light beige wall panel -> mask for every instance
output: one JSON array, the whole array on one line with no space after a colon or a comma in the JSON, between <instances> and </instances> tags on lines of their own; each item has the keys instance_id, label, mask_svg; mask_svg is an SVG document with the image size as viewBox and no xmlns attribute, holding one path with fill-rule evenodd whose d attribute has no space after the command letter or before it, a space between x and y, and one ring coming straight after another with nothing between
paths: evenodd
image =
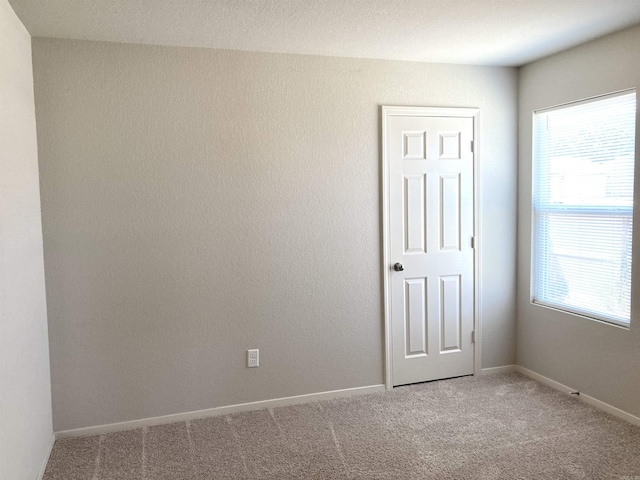
<instances>
[{"instance_id":1,"label":"light beige wall panel","mask_svg":"<svg viewBox=\"0 0 640 480\"><path fill-rule=\"evenodd\" d=\"M520 71L519 198L518 329L518 364L635 415L640 415L640 290L640 269L636 260L640 255L640 216L635 215L633 291L631 330L625 330L530 304L531 242L531 154L532 111L537 109L616 91L640 86L640 26L606 37L526 66ZM636 168L636 185L640 184L640 168ZM636 206L640 203L636 186Z\"/></svg>"},{"instance_id":2,"label":"light beige wall panel","mask_svg":"<svg viewBox=\"0 0 640 480\"><path fill-rule=\"evenodd\" d=\"M483 367L514 362L516 72L512 69L435 65L416 63L35 39L34 52L48 294L50 313L55 430L62 430L266 399L383 383L383 323L382 319L380 105L479 106L482 110L482 142L484 238L483 315L485 322ZM260 368L245 368L245 349L260 348Z\"/></svg>"},{"instance_id":3,"label":"light beige wall panel","mask_svg":"<svg viewBox=\"0 0 640 480\"><path fill-rule=\"evenodd\" d=\"M30 36L6 0L0 0L0 478L15 480L35 480L48 452L52 435L52 421L49 358L45 293L35 114Z\"/></svg>"}]
</instances>

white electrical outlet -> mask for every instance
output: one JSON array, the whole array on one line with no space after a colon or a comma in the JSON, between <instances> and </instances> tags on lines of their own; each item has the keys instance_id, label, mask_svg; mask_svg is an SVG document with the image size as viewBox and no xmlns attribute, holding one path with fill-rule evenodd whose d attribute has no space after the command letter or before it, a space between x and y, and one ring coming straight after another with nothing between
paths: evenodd
<instances>
[{"instance_id":1,"label":"white electrical outlet","mask_svg":"<svg viewBox=\"0 0 640 480\"><path fill-rule=\"evenodd\" d=\"M258 367L259 365L259 349L249 349L251 350L247 350L247 367L249 368Z\"/></svg>"}]
</instances>

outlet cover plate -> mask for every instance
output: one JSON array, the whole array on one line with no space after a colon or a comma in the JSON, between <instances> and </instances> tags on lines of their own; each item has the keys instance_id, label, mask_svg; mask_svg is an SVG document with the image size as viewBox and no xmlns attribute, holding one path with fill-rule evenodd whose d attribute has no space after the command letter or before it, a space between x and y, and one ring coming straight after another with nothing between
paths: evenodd
<instances>
[{"instance_id":1,"label":"outlet cover plate","mask_svg":"<svg viewBox=\"0 0 640 480\"><path fill-rule=\"evenodd\" d=\"M259 349L250 349L248 350L247 351L247 367L250 368L254 368L259 366Z\"/></svg>"}]
</instances>

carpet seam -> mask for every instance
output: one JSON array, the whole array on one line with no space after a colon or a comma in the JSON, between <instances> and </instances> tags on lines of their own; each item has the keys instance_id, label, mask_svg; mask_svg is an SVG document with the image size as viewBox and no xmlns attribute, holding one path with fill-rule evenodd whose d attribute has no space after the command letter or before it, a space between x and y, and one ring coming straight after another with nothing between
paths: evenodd
<instances>
[{"instance_id":1,"label":"carpet seam","mask_svg":"<svg viewBox=\"0 0 640 480\"><path fill-rule=\"evenodd\" d=\"M146 459L146 443L148 431L148 427L143 427L142 432L142 451L141 468L142 480L146 480L147 476Z\"/></svg>"},{"instance_id":2,"label":"carpet seam","mask_svg":"<svg viewBox=\"0 0 640 480\"><path fill-rule=\"evenodd\" d=\"M246 457L242 448L240 440L239 435L236 430L232 420L231 416L225 416L225 419L231 429L235 444L242 462L243 468L245 475L250 476L250 471Z\"/></svg>"}]
</instances>

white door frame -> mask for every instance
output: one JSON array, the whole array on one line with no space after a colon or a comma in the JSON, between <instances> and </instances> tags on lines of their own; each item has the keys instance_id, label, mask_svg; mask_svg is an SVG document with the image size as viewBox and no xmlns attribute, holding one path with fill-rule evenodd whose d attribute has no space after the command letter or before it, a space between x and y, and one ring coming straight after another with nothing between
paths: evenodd
<instances>
[{"instance_id":1,"label":"white door frame","mask_svg":"<svg viewBox=\"0 0 640 480\"><path fill-rule=\"evenodd\" d=\"M482 236L480 229L481 223L479 167L479 122L480 110L476 108L409 107L395 106L382 106L382 219L383 241L383 281L385 340L385 385L387 390L393 389L392 370L393 349L390 303L390 279L391 271L390 236L390 200L389 196L390 166L390 154L387 143L388 121L390 116L448 117L473 118L473 139L474 143L473 152L473 188L474 248L474 328L475 334L474 357L474 375L481 375L481 348L482 342L481 319L481 286L480 281Z\"/></svg>"}]
</instances>

